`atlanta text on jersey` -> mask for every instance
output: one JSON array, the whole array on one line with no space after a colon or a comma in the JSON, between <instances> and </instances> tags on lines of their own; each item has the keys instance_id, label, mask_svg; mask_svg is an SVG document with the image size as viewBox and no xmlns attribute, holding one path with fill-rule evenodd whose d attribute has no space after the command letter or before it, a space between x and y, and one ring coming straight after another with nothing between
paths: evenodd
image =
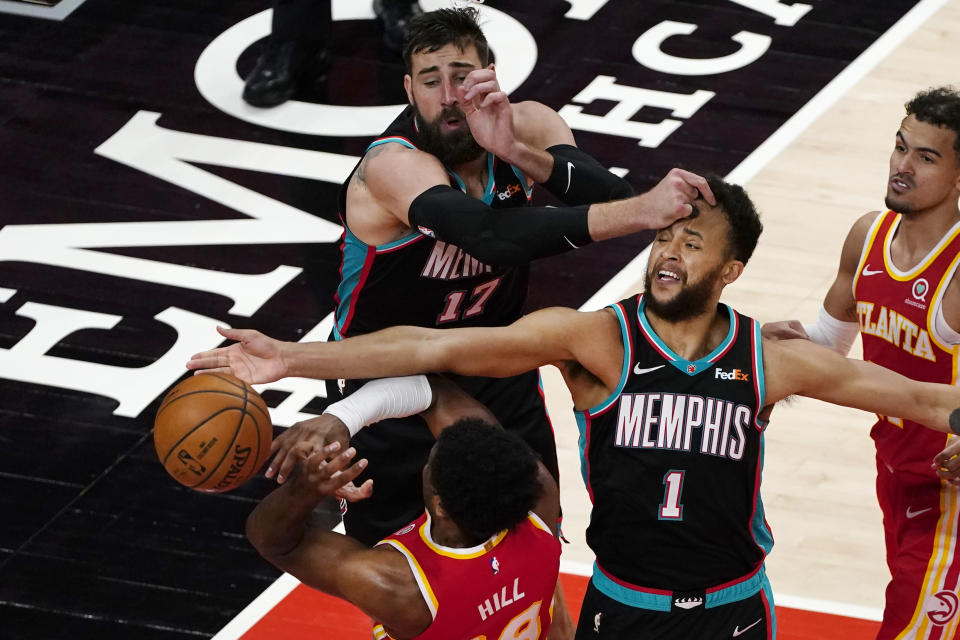
<instances>
[{"instance_id":1,"label":"atlanta text on jersey","mask_svg":"<svg viewBox=\"0 0 960 640\"><path fill-rule=\"evenodd\" d=\"M911 355L935 362L936 358L932 348L928 332L894 310L881 305L876 312L874 303L857 301L857 310L861 331L865 334L876 336L902 349Z\"/></svg>"}]
</instances>

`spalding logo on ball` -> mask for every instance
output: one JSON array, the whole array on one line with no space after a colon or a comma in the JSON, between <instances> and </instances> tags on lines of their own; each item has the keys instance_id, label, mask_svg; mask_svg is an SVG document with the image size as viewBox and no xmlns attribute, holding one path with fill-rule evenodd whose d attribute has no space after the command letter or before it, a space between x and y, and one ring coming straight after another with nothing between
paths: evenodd
<instances>
[{"instance_id":1,"label":"spalding logo on ball","mask_svg":"<svg viewBox=\"0 0 960 640\"><path fill-rule=\"evenodd\" d=\"M258 471L268 457L272 438L272 426L267 407L260 395L249 385L232 375L216 373L196 375L181 382L167 394L157 412L154 424L154 444L159 458L167 472L183 485L204 492L225 492L242 485Z\"/></svg>"}]
</instances>

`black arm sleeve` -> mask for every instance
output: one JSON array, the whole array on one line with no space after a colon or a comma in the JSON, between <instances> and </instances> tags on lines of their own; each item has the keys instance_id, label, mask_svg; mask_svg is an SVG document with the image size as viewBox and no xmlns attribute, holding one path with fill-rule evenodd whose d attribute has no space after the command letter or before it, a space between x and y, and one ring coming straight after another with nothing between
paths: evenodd
<instances>
[{"instance_id":1,"label":"black arm sleeve","mask_svg":"<svg viewBox=\"0 0 960 640\"><path fill-rule=\"evenodd\" d=\"M591 242L588 230L587 216L588 206L568 207L527 207L496 211L479 200L448 186L437 185L420 194L411 204L407 215L412 228L431 233L438 239L455 244L482 262L502 266L523 265L533 259L562 253Z\"/></svg>"},{"instance_id":2,"label":"black arm sleeve","mask_svg":"<svg viewBox=\"0 0 960 640\"><path fill-rule=\"evenodd\" d=\"M543 186L563 203L571 206L596 203L627 198L635 195L631 185L602 166L598 161L575 146L560 143L545 150L554 158L554 165L550 176Z\"/></svg>"}]
</instances>

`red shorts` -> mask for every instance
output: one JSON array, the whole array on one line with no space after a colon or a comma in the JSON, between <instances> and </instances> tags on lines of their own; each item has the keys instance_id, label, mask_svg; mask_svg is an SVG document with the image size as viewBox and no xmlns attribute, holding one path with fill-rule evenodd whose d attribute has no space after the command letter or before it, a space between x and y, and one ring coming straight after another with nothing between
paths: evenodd
<instances>
[{"instance_id":1,"label":"red shorts","mask_svg":"<svg viewBox=\"0 0 960 640\"><path fill-rule=\"evenodd\" d=\"M960 579L960 536L958 530L960 515L960 490L939 480L934 476L921 476L892 470L878 458L877 494L883 517L888 564L892 578L886 589L886 600L882 625L876 640L912 639L959 640L960 606L958 583Z\"/></svg>"}]
</instances>

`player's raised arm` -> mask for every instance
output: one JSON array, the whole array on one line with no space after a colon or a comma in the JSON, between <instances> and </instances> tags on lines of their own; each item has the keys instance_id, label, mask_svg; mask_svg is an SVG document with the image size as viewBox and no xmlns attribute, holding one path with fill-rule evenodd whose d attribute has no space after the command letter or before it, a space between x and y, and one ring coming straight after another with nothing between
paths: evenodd
<instances>
[{"instance_id":1,"label":"player's raised arm","mask_svg":"<svg viewBox=\"0 0 960 640\"><path fill-rule=\"evenodd\" d=\"M310 515L319 502L353 480L366 467L365 459L352 464L355 452L352 448L342 451L335 442L304 462L292 480L281 486L262 500L248 517L246 531L248 539L264 558L311 587L350 601L374 619L384 621L388 631L395 637L409 638L423 632L433 620L403 556L385 549L369 549L354 539L310 524Z\"/></svg>"},{"instance_id":2,"label":"player's raised arm","mask_svg":"<svg viewBox=\"0 0 960 640\"><path fill-rule=\"evenodd\" d=\"M960 405L960 390L951 385L918 382L873 363L843 357L833 351L806 340L763 341L766 390L765 404L772 404L790 395L801 395L882 415L898 416L927 426L938 431L951 433L950 416Z\"/></svg>"}]
</instances>

